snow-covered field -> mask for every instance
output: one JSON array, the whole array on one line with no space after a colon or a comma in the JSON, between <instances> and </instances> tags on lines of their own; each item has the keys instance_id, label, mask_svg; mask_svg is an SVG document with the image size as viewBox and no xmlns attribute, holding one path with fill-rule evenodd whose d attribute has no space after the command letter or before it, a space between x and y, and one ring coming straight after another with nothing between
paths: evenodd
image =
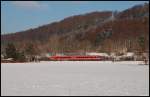
<instances>
[{"instance_id":1,"label":"snow-covered field","mask_svg":"<svg viewBox=\"0 0 150 97\"><path fill-rule=\"evenodd\" d=\"M2 63L1 66L1 95L35 95L35 96L42 95L42 96L49 95L51 96L56 95L78 95L76 96L83 95L93 95L95 96L100 95L98 96L107 95L143 95L149 95L149 65L138 65L139 62L109 62L87 61L54 61L48 61L50 62L30 63Z\"/></svg>"}]
</instances>

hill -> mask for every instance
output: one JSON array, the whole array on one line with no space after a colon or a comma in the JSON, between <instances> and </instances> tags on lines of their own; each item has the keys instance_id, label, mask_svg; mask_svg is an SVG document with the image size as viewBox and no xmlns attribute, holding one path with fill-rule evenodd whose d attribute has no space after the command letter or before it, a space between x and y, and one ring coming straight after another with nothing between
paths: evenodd
<instances>
[{"instance_id":1,"label":"hill","mask_svg":"<svg viewBox=\"0 0 150 97\"><path fill-rule=\"evenodd\" d=\"M115 51L122 51L126 48L126 51L131 51L140 50L139 41L140 37L144 37L144 49L147 50L149 49L149 3L146 3L141 5L137 5L131 8L125 10L121 12L103 11L105 12L96 12L88 13L80 15L72 16L58 22L56 22L38 27L38 28L31 29L24 31L13 33L11 34L1 35L1 53L5 47L7 43L12 42L15 44L18 49L22 50L31 42L39 53L46 52L62 51L73 50L90 50L94 51L96 50L108 52Z\"/></svg>"}]
</instances>

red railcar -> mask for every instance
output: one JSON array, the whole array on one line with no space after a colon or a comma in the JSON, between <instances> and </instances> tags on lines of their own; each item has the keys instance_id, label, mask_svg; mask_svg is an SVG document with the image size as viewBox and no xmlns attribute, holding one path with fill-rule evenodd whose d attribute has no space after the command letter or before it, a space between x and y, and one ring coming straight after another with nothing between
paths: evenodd
<instances>
[{"instance_id":1,"label":"red railcar","mask_svg":"<svg viewBox=\"0 0 150 97\"><path fill-rule=\"evenodd\" d=\"M73 61L96 61L105 60L105 57L101 56L91 56L81 55L79 56L73 55L71 56L54 56L48 57L51 59L49 60L54 60L59 61L57 60L62 61L66 61L64 60Z\"/></svg>"}]
</instances>

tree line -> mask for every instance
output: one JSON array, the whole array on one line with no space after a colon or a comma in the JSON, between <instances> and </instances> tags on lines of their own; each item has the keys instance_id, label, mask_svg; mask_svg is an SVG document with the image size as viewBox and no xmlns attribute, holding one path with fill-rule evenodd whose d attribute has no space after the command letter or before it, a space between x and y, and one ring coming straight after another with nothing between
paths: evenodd
<instances>
[{"instance_id":1,"label":"tree line","mask_svg":"<svg viewBox=\"0 0 150 97\"><path fill-rule=\"evenodd\" d=\"M23 49L17 49L15 44L13 43L8 43L5 49L5 54L4 58L13 58L13 62L14 61L24 62L27 61L27 58L31 58L32 56L36 56L38 54L33 44L31 43L30 43Z\"/></svg>"},{"instance_id":2,"label":"tree line","mask_svg":"<svg viewBox=\"0 0 150 97\"><path fill-rule=\"evenodd\" d=\"M41 54L43 52L41 48L41 52L38 47L39 46L34 45L34 43L27 43L25 47L18 48L14 43L8 43L5 49L5 58L13 58L14 61L24 62L31 58ZM94 48L89 41L83 41L79 44L75 42L74 43L70 43L64 42L66 43L61 43L57 40L59 40L57 36L56 36L49 40L49 46L48 44L46 48L50 48L48 49L47 49L46 53L55 53L62 52L62 53L68 50L71 51L81 50L86 51L90 51L98 50ZM103 42L108 44L107 45L101 44L101 47L98 47L100 52L105 52L110 53L115 51L115 50L119 51L121 47L124 49L126 48L128 52L129 51L134 51L133 48L135 46L135 40L117 41L107 40ZM145 52L147 50L146 39L142 36L140 36L136 41L138 43L136 47L137 47L137 51L138 50L141 52ZM96 43L99 42L99 43L102 41L96 41ZM100 38L102 37L97 37Z\"/></svg>"}]
</instances>

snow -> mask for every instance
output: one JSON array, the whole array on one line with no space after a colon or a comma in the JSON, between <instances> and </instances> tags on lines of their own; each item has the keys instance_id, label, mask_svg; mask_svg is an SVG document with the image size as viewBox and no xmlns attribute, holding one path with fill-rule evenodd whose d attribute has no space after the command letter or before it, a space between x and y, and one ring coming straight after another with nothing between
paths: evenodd
<instances>
[{"instance_id":1,"label":"snow","mask_svg":"<svg viewBox=\"0 0 150 97\"><path fill-rule=\"evenodd\" d=\"M1 66L1 95L4 96L29 96L27 95L34 96L56 96L54 95L61 96L67 95L80 96L115 96L126 95L126 96L130 95L131 96L148 96L149 94L149 66L147 65L137 65L141 62L114 62L104 61L106 62L98 61L46 61L48 62L32 63L2 63Z\"/></svg>"},{"instance_id":2,"label":"snow","mask_svg":"<svg viewBox=\"0 0 150 97\"><path fill-rule=\"evenodd\" d=\"M104 56L108 57L109 55L106 53L99 53L91 52L87 52L86 55L93 55L100 56Z\"/></svg>"},{"instance_id":3,"label":"snow","mask_svg":"<svg viewBox=\"0 0 150 97\"><path fill-rule=\"evenodd\" d=\"M134 53L130 52L129 52L125 55L128 57L133 57L134 55Z\"/></svg>"}]
</instances>

